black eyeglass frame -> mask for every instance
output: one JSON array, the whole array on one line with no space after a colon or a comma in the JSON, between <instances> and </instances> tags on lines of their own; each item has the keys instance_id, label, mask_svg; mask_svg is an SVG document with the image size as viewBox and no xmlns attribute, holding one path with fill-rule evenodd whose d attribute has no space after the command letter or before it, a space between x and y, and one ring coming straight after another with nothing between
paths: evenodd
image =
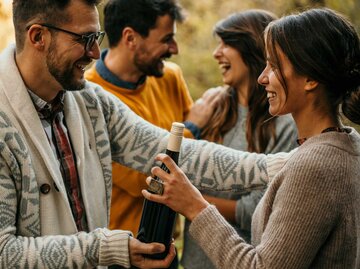
<instances>
[{"instance_id":1,"label":"black eyeglass frame","mask_svg":"<svg viewBox=\"0 0 360 269\"><path fill-rule=\"evenodd\" d=\"M76 33L60 28L57 27L50 24L42 23L36 23L39 25L53 30L62 32L75 36L80 39L84 42L84 47L85 51L90 51L92 48L95 42L96 41L100 47L105 35L105 32L101 31L95 32L88 34L80 34ZM35 25L33 24L29 26L25 29L29 30L32 25Z\"/></svg>"}]
</instances>

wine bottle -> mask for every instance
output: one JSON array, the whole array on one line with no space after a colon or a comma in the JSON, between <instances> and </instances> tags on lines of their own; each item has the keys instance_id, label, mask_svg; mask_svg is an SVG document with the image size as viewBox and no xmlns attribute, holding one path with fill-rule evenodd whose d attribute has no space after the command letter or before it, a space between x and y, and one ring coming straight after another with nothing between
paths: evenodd
<instances>
[{"instance_id":1,"label":"wine bottle","mask_svg":"<svg viewBox=\"0 0 360 269\"><path fill-rule=\"evenodd\" d=\"M145 199L139 228L137 238L141 241L146 243L157 242L164 244L166 246L166 250L162 253L151 255L148 256L153 259L161 259L165 258L169 251L176 218L176 212L162 204ZM183 136L184 125L181 123L174 122L171 129L167 147L166 154L172 158L177 165L178 162L179 154L181 143ZM149 192L158 194L162 194L162 181L159 177L154 177L151 182L148 189ZM161 169L169 173L169 171L165 164L161 164Z\"/></svg>"}]
</instances>

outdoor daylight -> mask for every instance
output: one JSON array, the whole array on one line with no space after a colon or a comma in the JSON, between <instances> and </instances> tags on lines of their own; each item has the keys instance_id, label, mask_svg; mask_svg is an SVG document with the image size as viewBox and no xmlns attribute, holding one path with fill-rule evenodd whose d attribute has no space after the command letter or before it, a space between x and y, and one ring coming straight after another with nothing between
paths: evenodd
<instances>
[{"instance_id":1,"label":"outdoor daylight","mask_svg":"<svg viewBox=\"0 0 360 269\"><path fill-rule=\"evenodd\" d=\"M0 0L0 269L125 269L360 269L360 0Z\"/></svg>"}]
</instances>

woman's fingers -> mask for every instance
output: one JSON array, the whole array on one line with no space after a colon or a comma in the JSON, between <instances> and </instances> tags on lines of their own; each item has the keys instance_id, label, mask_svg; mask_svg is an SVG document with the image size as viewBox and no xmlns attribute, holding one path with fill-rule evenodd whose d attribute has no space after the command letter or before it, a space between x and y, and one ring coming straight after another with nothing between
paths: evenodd
<instances>
[{"instance_id":1,"label":"woman's fingers","mask_svg":"<svg viewBox=\"0 0 360 269\"><path fill-rule=\"evenodd\" d=\"M151 193L146 190L142 190L142 193L147 200L159 203L164 204L187 218L191 220L205 208L210 204L202 197L200 192L194 187L186 176L170 157L164 154L159 154L155 159L162 162L169 168L170 173L165 172L161 168L157 167L152 168L152 173L163 181L164 190L162 195ZM149 184L152 178L147 178L147 183Z\"/></svg>"},{"instance_id":2,"label":"woman's fingers","mask_svg":"<svg viewBox=\"0 0 360 269\"><path fill-rule=\"evenodd\" d=\"M182 171L168 155L164 154L158 154L155 158L156 161L160 161L165 164L168 169L169 169L171 173L175 173L180 172L182 173ZM161 177L159 178L163 178L160 176L163 176L167 174L166 172L159 168L154 170L156 174L154 175ZM153 169L152 172L153 174Z\"/></svg>"},{"instance_id":3,"label":"woman's fingers","mask_svg":"<svg viewBox=\"0 0 360 269\"><path fill-rule=\"evenodd\" d=\"M162 195L155 194L151 193L150 192L146 190L143 190L141 191L143 196L148 200L159 203L165 204L165 201L163 197L162 196Z\"/></svg>"}]
</instances>

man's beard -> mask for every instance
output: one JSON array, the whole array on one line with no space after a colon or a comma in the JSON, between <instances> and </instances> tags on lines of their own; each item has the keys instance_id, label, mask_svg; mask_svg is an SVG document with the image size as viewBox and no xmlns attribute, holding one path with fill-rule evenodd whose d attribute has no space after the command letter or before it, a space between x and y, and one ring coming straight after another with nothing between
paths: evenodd
<instances>
[{"instance_id":1,"label":"man's beard","mask_svg":"<svg viewBox=\"0 0 360 269\"><path fill-rule=\"evenodd\" d=\"M161 77L162 77L164 73L163 69L164 67L159 68L159 64L161 63L163 59L172 57L171 56L171 53L165 53L160 57L151 61L150 63L146 63L141 60L138 54L135 55L134 59L134 63L137 68L144 74L148 76Z\"/></svg>"},{"instance_id":2,"label":"man's beard","mask_svg":"<svg viewBox=\"0 0 360 269\"><path fill-rule=\"evenodd\" d=\"M74 76L74 71L75 66L69 61L60 62L61 57L57 57L56 52L56 47L55 42L52 41L50 45L46 59L47 66L50 73L63 88L64 90L71 91L77 91L82 90L85 86L85 80L83 79L77 81ZM86 60L91 61L87 58Z\"/></svg>"}]
</instances>

